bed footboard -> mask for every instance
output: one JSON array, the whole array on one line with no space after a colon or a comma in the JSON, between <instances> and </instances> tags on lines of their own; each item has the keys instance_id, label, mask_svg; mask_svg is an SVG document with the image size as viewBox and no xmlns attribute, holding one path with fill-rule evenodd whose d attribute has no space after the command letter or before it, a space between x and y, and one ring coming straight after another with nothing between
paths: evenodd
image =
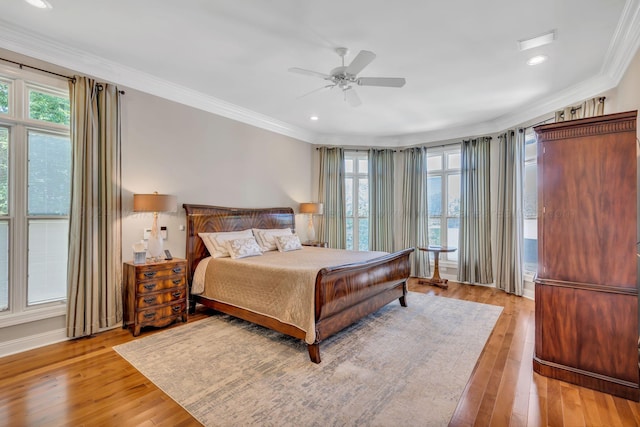
<instances>
[{"instance_id":1,"label":"bed footboard","mask_svg":"<svg viewBox=\"0 0 640 427\"><path fill-rule=\"evenodd\" d=\"M323 340L382 307L397 298L402 306L406 307L407 280L410 274L410 265L409 256L414 249L410 248L365 262L321 269L316 279L315 298L316 342L308 347L310 358L316 363L320 363L319 343Z\"/></svg>"}]
</instances>

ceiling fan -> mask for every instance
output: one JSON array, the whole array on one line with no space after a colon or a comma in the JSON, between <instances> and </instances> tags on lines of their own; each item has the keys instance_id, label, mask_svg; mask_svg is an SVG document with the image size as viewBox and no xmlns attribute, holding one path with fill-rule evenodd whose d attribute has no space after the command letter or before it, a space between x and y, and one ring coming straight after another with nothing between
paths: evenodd
<instances>
[{"instance_id":1,"label":"ceiling fan","mask_svg":"<svg viewBox=\"0 0 640 427\"><path fill-rule=\"evenodd\" d=\"M375 53L364 50L360 51L348 66L345 66L344 59L348 52L348 48L340 47L335 49L336 53L342 58L342 65L331 70L329 74L314 71L300 68L289 68L289 72L319 77L329 82L329 84L301 96L303 97L322 90L332 89L336 87L342 90L344 96L344 100L354 107L358 107L362 103L353 86L353 85L366 86L393 87L403 87L407 81L403 78L387 77L358 77L357 74L359 73L376 58Z\"/></svg>"}]
</instances>

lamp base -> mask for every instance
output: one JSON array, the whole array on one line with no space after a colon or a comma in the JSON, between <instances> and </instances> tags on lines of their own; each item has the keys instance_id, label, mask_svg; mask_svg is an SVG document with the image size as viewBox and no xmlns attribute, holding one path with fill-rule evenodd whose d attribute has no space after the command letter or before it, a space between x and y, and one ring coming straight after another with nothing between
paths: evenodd
<instances>
[{"instance_id":1,"label":"lamp base","mask_svg":"<svg viewBox=\"0 0 640 427\"><path fill-rule=\"evenodd\" d=\"M316 239L314 225L313 220L313 216L309 215L308 225L307 236L308 241L315 241Z\"/></svg>"},{"instance_id":2,"label":"lamp base","mask_svg":"<svg viewBox=\"0 0 640 427\"><path fill-rule=\"evenodd\" d=\"M147 250L147 254L152 261L159 261L163 259L163 239L160 233L157 220L157 213L155 213L152 228L148 240Z\"/></svg>"}]
</instances>

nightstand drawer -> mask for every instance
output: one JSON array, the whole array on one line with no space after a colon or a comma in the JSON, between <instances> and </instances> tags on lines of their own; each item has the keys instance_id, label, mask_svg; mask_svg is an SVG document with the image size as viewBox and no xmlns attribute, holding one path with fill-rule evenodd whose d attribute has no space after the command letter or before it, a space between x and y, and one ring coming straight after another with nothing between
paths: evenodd
<instances>
[{"instance_id":1,"label":"nightstand drawer","mask_svg":"<svg viewBox=\"0 0 640 427\"><path fill-rule=\"evenodd\" d=\"M186 299L186 289L183 287L167 292L163 292L152 294L148 294L139 296L138 299L137 307L141 309L176 301L182 300Z\"/></svg>"},{"instance_id":2,"label":"nightstand drawer","mask_svg":"<svg viewBox=\"0 0 640 427\"><path fill-rule=\"evenodd\" d=\"M164 318L168 318L176 316L181 315L186 311L186 300L178 303L168 305L139 311L137 314L137 319L138 323L143 324L149 322L154 322L160 320Z\"/></svg>"},{"instance_id":3,"label":"nightstand drawer","mask_svg":"<svg viewBox=\"0 0 640 427\"><path fill-rule=\"evenodd\" d=\"M142 294L154 292L163 290L168 289L180 287L184 287L185 283L185 279L184 275L164 279L160 278L157 280L153 280L142 282L137 283L137 290L138 294Z\"/></svg>"},{"instance_id":4,"label":"nightstand drawer","mask_svg":"<svg viewBox=\"0 0 640 427\"><path fill-rule=\"evenodd\" d=\"M144 264L135 264L126 261L123 265L123 328L132 328L133 336L139 336L142 327L148 326L161 327L167 326L177 320L187 321L187 312L188 292L186 274L186 259L174 259Z\"/></svg>"},{"instance_id":5,"label":"nightstand drawer","mask_svg":"<svg viewBox=\"0 0 640 427\"><path fill-rule=\"evenodd\" d=\"M163 279L174 275L179 276L183 275L186 270L186 264L181 263L176 265L169 265L165 267L159 269L157 265L142 266L137 269L136 276L136 281L142 281L158 279Z\"/></svg>"}]
</instances>

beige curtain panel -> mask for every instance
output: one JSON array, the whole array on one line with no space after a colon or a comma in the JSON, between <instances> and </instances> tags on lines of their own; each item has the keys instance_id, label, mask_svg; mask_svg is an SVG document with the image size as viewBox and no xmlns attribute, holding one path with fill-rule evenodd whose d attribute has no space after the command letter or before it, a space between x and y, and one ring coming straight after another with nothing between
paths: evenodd
<instances>
[{"instance_id":1,"label":"beige curtain panel","mask_svg":"<svg viewBox=\"0 0 640 427\"><path fill-rule=\"evenodd\" d=\"M497 243L496 252L496 273L495 282L497 288L519 296L523 295L523 279L522 274L524 238L523 233L523 192L525 136L524 129L518 129L509 131L499 136L498 181Z\"/></svg>"},{"instance_id":2,"label":"beige curtain panel","mask_svg":"<svg viewBox=\"0 0 640 427\"><path fill-rule=\"evenodd\" d=\"M322 241L328 242L328 247L342 249L346 248L346 227L345 204L345 192L344 149L337 147L321 147L319 150L319 200L323 205L323 214L320 218L318 230L318 235Z\"/></svg>"},{"instance_id":3,"label":"beige curtain panel","mask_svg":"<svg viewBox=\"0 0 640 427\"><path fill-rule=\"evenodd\" d=\"M584 101L580 104L574 106L570 106L555 112L555 121L559 122L578 119L598 116L602 116L604 113L605 97L596 97Z\"/></svg>"},{"instance_id":4,"label":"beige curtain panel","mask_svg":"<svg viewBox=\"0 0 640 427\"><path fill-rule=\"evenodd\" d=\"M394 238L393 234L394 224L394 150L388 149L372 149L368 151L369 159L369 250L394 252Z\"/></svg>"},{"instance_id":5,"label":"beige curtain panel","mask_svg":"<svg viewBox=\"0 0 640 427\"><path fill-rule=\"evenodd\" d=\"M75 76L75 83L70 83L72 160L71 201L69 232L67 328L68 337L79 337L93 334L102 329L115 326L122 321L121 264L121 161L119 92L116 87L108 84L100 84L89 78Z\"/></svg>"},{"instance_id":6,"label":"beige curtain panel","mask_svg":"<svg viewBox=\"0 0 640 427\"><path fill-rule=\"evenodd\" d=\"M403 158L402 205L402 242L403 248L428 246L428 217L427 194L427 152L425 147L414 147L402 151ZM426 277L430 275L430 266L427 252L416 250L411 255L411 276Z\"/></svg>"},{"instance_id":7,"label":"beige curtain panel","mask_svg":"<svg viewBox=\"0 0 640 427\"><path fill-rule=\"evenodd\" d=\"M491 239L490 166L490 137L483 137L462 142L462 151L460 221L460 241L457 279L461 282L486 284L493 282L492 265Z\"/></svg>"}]
</instances>

